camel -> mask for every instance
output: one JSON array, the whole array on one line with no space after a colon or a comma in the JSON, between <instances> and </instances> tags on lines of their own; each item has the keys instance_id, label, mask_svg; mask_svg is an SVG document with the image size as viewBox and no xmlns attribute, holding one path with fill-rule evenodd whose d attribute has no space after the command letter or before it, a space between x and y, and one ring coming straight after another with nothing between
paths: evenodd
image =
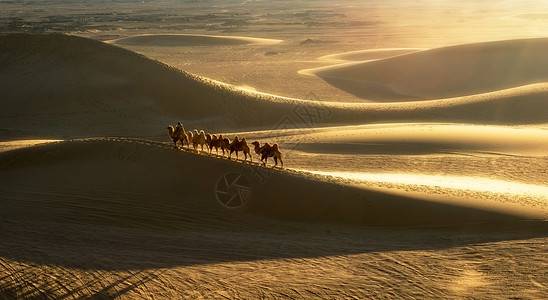
<instances>
[{"instance_id":1,"label":"camel","mask_svg":"<svg viewBox=\"0 0 548 300\"><path fill-rule=\"evenodd\" d=\"M189 139L187 135L184 130L184 128L180 122L179 121L175 129L171 126L171 125L167 127L169 136L173 141L175 146L178 150L177 142L180 141L181 143L181 148L185 147L184 146L184 141L188 142L187 143L187 146L190 147L189 144Z\"/></svg>"},{"instance_id":2,"label":"camel","mask_svg":"<svg viewBox=\"0 0 548 300\"><path fill-rule=\"evenodd\" d=\"M196 151L198 151L197 148L199 144L201 147L202 152L203 150L204 146L206 143L206 139L204 131L202 129L199 133L196 128L195 128L192 136L192 140L193 146Z\"/></svg>"},{"instance_id":3,"label":"camel","mask_svg":"<svg viewBox=\"0 0 548 300\"><path fill-rule=\"evenodd\" d=\"M278 159L279 159L281 163L281 167L283 168L283 166L282 153L280 152L278 144L269 145L271 144L267 143L266 143L261 147L260 148L260 144L257 140L252 143L255 146L254 151L261 156L261 162L262 160L264 166L266 166L268 157L273 157L275 162L274 168L278 163Z\"/></svg>"},{"instance_id":4,"label":"camel","mask_svg":"<svg viewBox=\"0 0 548 300\"><path fill-rule=\"evenodd\" d=\"M218 135L220 136L218 138L215 134L211 135L207 134L206 136L206 140L208 140L208 144L210 153L211 153L213 148L217 149L216 150L216 155L219 155L218 151L221 146L222 139L222 135ZM208 135L210 136L209 141L208 139Z\"/></svg>"},{"instance_id":5,"label":"camel","mask_svg":"<svg viewBox=\"0 0 548 300\"><path fill-rule=\"evenodd\" d=\"M208 133L205 134L206 141L205 146L206 144L206 152L207 150L210 154L211 152L210 148L212 139L212 135Z\"/></svg>"},{"instance_id":6,"label":"camel","mask_svg":"<svg viewBox=\"0 0 548 300\"><path fill-rule=\"evenodd\" d=\"M252 157L250 153L250 149L248 145L247 144L246 138L244 136L240 141L238 136L235 136L234 140L233 141L229 146L230 153L229 154L229 159L231 159L232 152L236 152L236 160L238 160L238 152L241 151L244 153L245 157L244 162L245 160L246 162L248 154L251 161L252 163Z\"/></svg>"},{"instance_id":7,"label":"camel","mask_svg":"<svg viewBox=\"0 0 548 300\"><path fill-rule=\"evenodd\" d=\"M205 135L206 139L206 147L209 149L207 149L211 155L212 150L215 146L216 145L218 145L217 139L217 136L213 134L214 135L212 135L208 133ZM218 146L217 146L216 150L218 155Z\"/></svg>"},{"instance_id":8,"label":"camel","mask_svg":"<svg viewBox=\"0 0 548 300\"><path fill-rule=\"evenodd\" d=\"M223 158L224 156L226 151L228 154L229 150L230 142L228 138L224 138L221 133L218 138L219 143L219 147L220 147L223 153Z\"/></svg>"}]
</instances>

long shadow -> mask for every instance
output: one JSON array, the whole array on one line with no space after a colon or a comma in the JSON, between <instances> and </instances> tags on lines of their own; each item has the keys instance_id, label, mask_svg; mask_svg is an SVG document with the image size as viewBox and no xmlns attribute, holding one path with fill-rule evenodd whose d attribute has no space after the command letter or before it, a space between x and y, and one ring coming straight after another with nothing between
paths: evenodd
<instances>
[{"instance_id":1,"label":"long shadow","mask_svg":"<svg viewBox=\"0 0 548 300\"><path fill-rule=\"evenodd\" d=\"M4 268L3 273L7 275L0 276L0 299L69 299L116 299L140 287L145 285L150 281L159 276L160 272L145 272L141 271L129 272L124 272L129 274L119 275L116 280L108 284L104 278L97 277L85 282L80 281L83 279L74 280L68 287L67 282L61 282L54 276L48 276L35 268L30 267L26 267L16 270L14 268L6 269L7 265L2 263ZM42 277L42 280L36 281L37 277Z\"/></svg>"},{"instance_id":2,"label":"long shadow","mask_svg":"<svg viewBox=\"0 0 548 300\"><path fill-rule=\"evenodd\" d=\"M240 261L248 261L290 258L305 258L394 251L419 250L436 250L475 244L548 237L548 221L513 221L447 225L442 227L367 227L349 224L285 221L261 217L220 222L203 230L196 229L188 231L171 228L130 228L84 224L38 222L31 224L23 222L3 222L1 229L0 257L46 265L56 265L87 270L135 270L151 268L165 268Z\"/></svg>"}]
</instances>

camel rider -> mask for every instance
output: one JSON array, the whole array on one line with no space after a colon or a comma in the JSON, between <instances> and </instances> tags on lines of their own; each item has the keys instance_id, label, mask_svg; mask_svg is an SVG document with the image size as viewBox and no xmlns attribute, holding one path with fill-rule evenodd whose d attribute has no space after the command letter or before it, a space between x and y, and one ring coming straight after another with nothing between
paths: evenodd
<instances>
[{"instance_id":1,"label":"camel rider","mask_svg":"<svg viewBox=\"0 0 548 300\"><path fill-rule=\"evenodd\" d=\"M179 121L177 125L176 124L175 132L181 132L179 131L183 130L183 126Z\"/></svg>"}]
</instances>

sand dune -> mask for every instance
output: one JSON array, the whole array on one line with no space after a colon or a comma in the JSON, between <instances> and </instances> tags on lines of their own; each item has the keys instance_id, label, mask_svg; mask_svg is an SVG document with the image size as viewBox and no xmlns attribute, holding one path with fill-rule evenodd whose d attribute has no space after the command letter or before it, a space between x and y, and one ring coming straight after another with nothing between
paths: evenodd
<instances>
[{"instance_id":1,"label":"sand dune","mask_svg":"<svg viewBox=\"0 0 548 300\"><path fill-rule=\"evenodd\" d=\"M269 124L276 124L291 107L286 101L272 102L272 97L252 95L239 91L235 88L185 73L126 50L88 39L58 35L3 35L1 53L3 59L1 87L6 93L2 101L4 108L2 112L3 128L17 130L44 131L44 134L78 136L101 136L122 135L138 128L141 135L148 136L170 119L183 117L181 121L207 123L219 126L237 126L241 123L252 126L270 120ZM252 111L262 111L266 109L279 113L269 117L253 115ZM242 111L231 107L240 107L245 102L249 110Z\"/></svg>"},{"instance_id":2,"label":"sand dune","mask_svg":"<svg viewBox=\"0 0 548 300\"><path fill-rule=\"evenodd\" d=\"M308 73L313 73L336 86L366 99L382 101L435 99L477 94L546 81L548 77L547 71L548 61L544 54L548 46L548 39L528 39L526 40L508 40L496 42L479 43L446 47L422 51L378 61L348 64L321 68L314 71L309 70Z\"/></svg>"},{"instance_id":3,"label":"sand dune","mask_svg":"<svg viewBox=\"0 0 548 300\"><path fill-rule=\"evenodd\" d=\"M109 41L109 43L124 45L164 46L223 46L246 45L254 44L259 45L280 43L282 41L280 40L234 36L218 36L200 35L178 34L165 35L159 34L153 35L140 35Z\"/></svg>"},{"instance_id":4,"label":"sand dune","mask_svg":"<svg viewBox=\"0 0 548 300\"><path fill-rule=\"evenodd\" d=\"M546 212L513 203L497 203L485 200L477 201L448 196L401 194L358 187L301 172L273 170L172 149L166 144L134 140L92 139L46 144L5 152L0 155L0 167L3 185L1 190L7 198L2 203L2 212L22 219L99 224L112 224L124 227L140 226L192 228L233 226L226 223L231 218L245 218L219 204L215 196L219 180L227 173L237 173L247 178L251 194L250 199L241 210L256 216L267 216L276 219L299 221L350 223L373 226L446 225L476 222L543 219Z\"/></svg>"},{"instance_id":5,"label":"sand dune","mask_svg":"<svg viewBox=\"0 0 548 300\"><path fill-rule=\"evenodd\" d=\"M360 124L375 122L417 121L504 124L543 124L548 122L548 117L543 112L548 104L545 100L548 89L544 83L464 97L402 104L345 103L291 99L259 92L245 91L229 85L198 77L170 67L137 54L108 44L81 38L61 35L43 35L15 34L1 36L0 55L3 59L0 74L0 88L5 92L2 99L1 126L4 137L23 138L71 138L101 136L127 136L159 139L165 136L157 130L174 119L180 120L188 127L204 128L213 131L294 128L331 125ZM433 57L442 55L428 55L428 51L396 57L411 62L414 55ZM538 46L538 41L513 41L508 45L529 45ZM512 82L518 83L519 73ZM463 75L464 66L457 71ZM534 55L525 58L532 62ZM444 54L448 49L440 49Z\"/></svg>"}]
</instances>

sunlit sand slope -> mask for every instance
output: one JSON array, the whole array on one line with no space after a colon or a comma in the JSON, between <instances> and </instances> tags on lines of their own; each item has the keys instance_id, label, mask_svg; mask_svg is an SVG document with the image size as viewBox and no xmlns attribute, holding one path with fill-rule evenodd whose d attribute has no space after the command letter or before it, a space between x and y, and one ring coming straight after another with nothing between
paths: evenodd
<instances>
[{"instance_id":1,"label":"sunlit sand slope","mask_svg":"<svg viewBox=\"0 0 548 300\"><path fill-rule=\"evenodd\" d=\"M366 99L382 101L432 99L469 95L500 90L548 80L548 60L546 53L548 46L548 39L509 40L493 42L459 45L422 51L376 61L331 66L307 71L321 77L328 82L340 88Z\"/></svg>"}]
</instances>

